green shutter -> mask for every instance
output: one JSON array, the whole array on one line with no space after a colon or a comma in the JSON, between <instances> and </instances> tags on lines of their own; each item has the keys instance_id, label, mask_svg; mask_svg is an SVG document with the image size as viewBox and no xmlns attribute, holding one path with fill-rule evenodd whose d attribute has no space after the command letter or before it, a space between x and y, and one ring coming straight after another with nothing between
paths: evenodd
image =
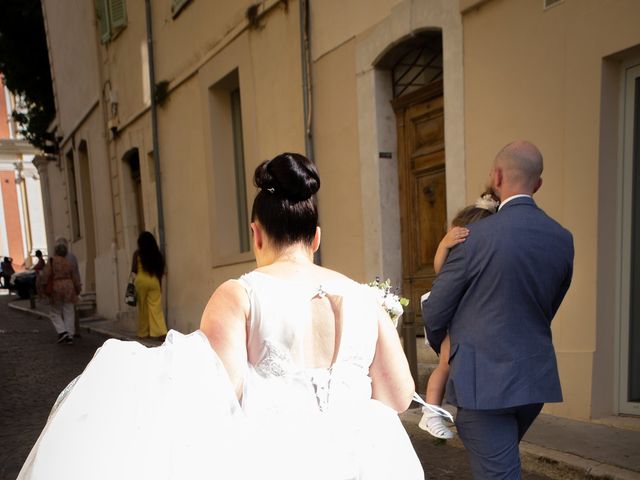
<instances>
[{"instance_id":1,"label":"green shutter","mask_svg":"<svg viewBox=\"0 0 640 480\"><path fill-rule=\"evenodd\" d=\"M96 13L97 21L99 26L101 42L104 43L108 42L110 39L110 29L108 13L107 6L106 4L107 0L96 0L95 3L96 9Z\"/></svg>"},{"instance_id":2,"label":"green shutter","mask_svg":"<svg viewBox=\"0 0 640 480\"><path fill-rule=\"evenodd\" d=\"M171 12L173 17L174 17L180 12L184 5L185 5L190 1L188 0L172 0L171 5Z\"/></svg>"},{"instance_id":3,"label":"green shutter","mask_svg":"<svg viewBox=\"0 0 640 480\"><path fill-rule=\"evenodd\" d=\"M114 31L125 27L127 23L126 10L125 0L108 0L109 6L109 16L111 24L111 27Z\"/></svg>"}]
</instances>

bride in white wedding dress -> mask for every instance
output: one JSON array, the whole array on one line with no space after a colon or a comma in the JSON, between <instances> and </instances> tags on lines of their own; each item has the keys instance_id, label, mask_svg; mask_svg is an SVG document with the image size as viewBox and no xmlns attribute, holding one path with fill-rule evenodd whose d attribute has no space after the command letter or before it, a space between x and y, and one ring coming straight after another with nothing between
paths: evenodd
<instances>
[{"instance_id":1,"label":"bride in white wedding dress","mask_svg":"<svg viewBox=\"0 0 640 480\"><path fill-rule=\"evenodd\" d=\"M227 281L214 292L203 314L199 330L187 336L171 330L161 348L147 348L135 342L107 341L98 351L81 376L62 393L20 474L19 480L62 479L296 479L343 480L424 479L423 470L397 414L408 408L415 388L396 330L369 287L363 286L334 271L313 264L313 255L321 242L315 194L321 184L314 164L299 154L282 154L256 168L254 179L259 191L254 201L252 216L253 245L258 268L236 280Z\"/></svg>"}]
</instances>

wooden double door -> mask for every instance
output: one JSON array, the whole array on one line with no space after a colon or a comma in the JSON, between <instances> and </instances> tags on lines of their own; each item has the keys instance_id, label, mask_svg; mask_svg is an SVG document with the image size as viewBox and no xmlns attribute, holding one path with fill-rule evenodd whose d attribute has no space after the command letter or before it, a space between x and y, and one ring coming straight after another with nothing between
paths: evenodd
<instances>
[{"instance_id":1,"label":"wooden double door","mask_svg":"<svg viewBox=\"0 0 640 480\"><path fill-rule=\"evenodd\" d=\"M403 270L402 289L403 295L410 299L410 310L414 312L414 318L405 318L407 322L412 321L421 324L420 305L420 296L430 290L435 276L433 261L439 242L447 230L445 153L444 132L444 106L442 82L435 82L419 90L394 100L393 105L397 120L399 185L401 221L402 257Z\"/></svg>"}]
</instances>

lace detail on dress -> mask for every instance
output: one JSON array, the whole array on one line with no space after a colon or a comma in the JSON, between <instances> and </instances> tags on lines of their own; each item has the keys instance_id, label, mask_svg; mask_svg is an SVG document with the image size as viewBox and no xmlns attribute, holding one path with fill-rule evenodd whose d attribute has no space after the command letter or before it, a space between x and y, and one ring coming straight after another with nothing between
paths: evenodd
<instances>
[{"instance_id":1,"label":"lace detail on dress","mask_svg":"<svg viewBox=\"0 0 640 480\"><path fill-rule=\"evenodd\" d=\"M326 411L329 405L331 389L331 380L332 378L330 370L315 370L310 377L310 381L313 387L319 411L322 412Z\"/></svg>"},{"instance_id":2,"label":"lace detail on dress","mask_svg":"<svg viewBox=\"0 0 640 480\"><path fill-rule=\"evenodd\" d=\"M365 359L362 354L352 352L348 353L345 352L342 356L341 360L341 364L349 365L363 371L364 375L367 377L370 363Z\"/></svg>"},{"instance_id":3,"label":"lace detail on dress","mask_svg":"<svg viewBox=\"0 0 640 480\"><path fill-rule=\"evenodd\" d=\"M293 363L290 352L286 349L269 340L264 340L265 355L255 367L256 371L263 376L275 376L280 377L285 375L291 370Z\"/></svg>"}]
</instances>

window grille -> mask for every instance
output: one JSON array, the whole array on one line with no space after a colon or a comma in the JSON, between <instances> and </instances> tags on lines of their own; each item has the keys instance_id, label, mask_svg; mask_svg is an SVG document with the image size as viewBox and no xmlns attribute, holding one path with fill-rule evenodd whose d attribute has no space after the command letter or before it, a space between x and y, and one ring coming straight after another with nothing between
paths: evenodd
<instances>
[{"instance_id":1,"label":"window grille","mask_svg":"<svg viewBox=\"0 0 640 480\"><path fill-rule=\"evenodd\" d=\"M435 49L428 44L424 44L416 50L410 51L400 58L396 64L392 67L392 77L394 97L398 97L434 82L443 78L442 53L441 49Z\"/></svg>"},{"instance_id":2,"label":"window grille","mask_svg":"<svg viewBox=\"0 0 640 480\"><path fill-rule=\"evenodd\" d=\"M375 67L389 70L391 74L394 99L402 96L443 78L443 67L442 36L440 31L427 31L417 33L389 50L377 63Z\"/></svg>"}]
</instances>

